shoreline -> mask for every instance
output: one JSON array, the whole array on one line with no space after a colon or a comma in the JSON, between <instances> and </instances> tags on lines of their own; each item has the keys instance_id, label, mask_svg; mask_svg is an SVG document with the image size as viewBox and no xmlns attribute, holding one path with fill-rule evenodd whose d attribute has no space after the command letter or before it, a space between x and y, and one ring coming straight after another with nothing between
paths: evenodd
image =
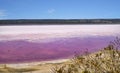
<instances>
[{"instance_id":1,"label":"shoreline","mask_svg":"<svg viewBox=\"0 0 120 73\"><path fill-rule=\"evenodd\" d=\"M38 65L51 64L60 63L65 62L70 60L68 59L56 59L58 60L54 60L44 61L38 61L30 62L18 63L6 63L0 64L0 67L2 65L6 65L10 67L13 66L17 66L15 67L20 66L33 66Z\"/></svg>"},{"instance_id":2,"label":"shoreline","mask_svg":"<svg viewBox=\"0 0 120 73\"><path fill-rule=\"evenodd\" d=\"M70 59L59 59L55 60L47 61L36 62L22 63L7 64L0 64L0 71L4 72L9 73L9 70L13 70L11 71L16 73L20 71L23 71L23 73L30 73L28 72L37 73L48 73L52 70L50 69L54 67L57 65L61 64L61 65L65 63L70 61Z\"/></svg>"}]
</instances>

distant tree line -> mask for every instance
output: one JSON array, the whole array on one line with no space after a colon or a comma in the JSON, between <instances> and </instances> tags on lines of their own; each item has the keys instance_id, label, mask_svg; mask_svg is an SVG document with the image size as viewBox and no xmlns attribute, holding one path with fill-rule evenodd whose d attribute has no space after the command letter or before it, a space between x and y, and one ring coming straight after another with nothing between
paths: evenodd
<instances>
[{"instance_id":1,"label":"distant tree line","mask_svg":"<svg viewBox=\"0 0 120 73\"><path fill-rule=\"evenodd\" d=\"M0 25L12 25L16 24L25 25L36 24L40 24L40 25L44 24L42 25L47 24L120 24L120 19L19 19L15 20L0 20Z\"/></svg>"}]
</instances>

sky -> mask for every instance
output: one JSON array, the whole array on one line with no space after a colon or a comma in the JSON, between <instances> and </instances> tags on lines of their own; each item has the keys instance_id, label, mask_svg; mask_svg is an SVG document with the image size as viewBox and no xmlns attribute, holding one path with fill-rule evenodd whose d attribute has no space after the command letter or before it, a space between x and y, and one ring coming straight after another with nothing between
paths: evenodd
<instances>
[{"instance_id":1,"label":"sky","mask_svg":"<svg viewBox=\"0 0 120 73\"><path fill-rule=\"evenodd\" d=\"M32 26L27 26L23 25L25 26L1 26L0 29L1 32L0 33L1 34L0 37L0 41L16 40L23 40L34 41L45 40L59 38L64 38L77 37L84 38L82 37L98 36L115 36L115 37L120 35L120 25L49 25L45 26L47 25L39 26L36 25Z\"/></svg>"},{"instance_id":2,"label":"sky","mask_svg":"<svg viewBox=\"0 0 120 73\"><path fill-rule=\"evenodd\" d=\"M87 19L104 18L120 18L120 0L0 0L0 19Z\"/></svg>"}]
</instances>

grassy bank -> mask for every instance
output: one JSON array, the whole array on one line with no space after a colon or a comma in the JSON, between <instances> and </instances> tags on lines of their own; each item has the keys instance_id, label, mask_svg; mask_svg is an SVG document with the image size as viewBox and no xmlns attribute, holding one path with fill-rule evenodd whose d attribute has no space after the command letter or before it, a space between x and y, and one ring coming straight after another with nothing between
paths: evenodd
<instances>
[{"instance_id":1,"label":"grassy bank","mask_svg":"<svg viewBox=\"0 0 120 73\"><path fill-rule=\"evenodd\" d=\"M86 52L86 54L81 56L82 55L75 55L75 56L71 61L69 64L59 65L55 65L57 66L52 69L52 73L119 73L120 71L120 51L117 49L120 49L120 39L118 38L112 42L110 42L110 45L109 45L103 49L98 52L90 54Z\"/></svg>"}]
</instances>

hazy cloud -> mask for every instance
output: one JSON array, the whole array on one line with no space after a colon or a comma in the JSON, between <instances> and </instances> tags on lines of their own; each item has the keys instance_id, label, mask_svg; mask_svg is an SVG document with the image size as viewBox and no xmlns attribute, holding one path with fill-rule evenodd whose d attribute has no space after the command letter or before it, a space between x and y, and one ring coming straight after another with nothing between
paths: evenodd
<instances>
[{"instance_id":1,"label":"hazy cloud","mask_svg":"<svg viewBox=\"0 0 120 73\"><path fill-rule=\"evenodd\" d=\"M48 9L48 11L46 11L50 14L54 13L55 11L55 9Z\"/></svg>"},{"instance_id":2,"label":"hazy cloud","mask_svg":"<svg viewBox=\"0 0 120 73\"><path fill-rule=\"evenodd\" d=\"M0 17L6 16L6 10L0 10Z\"/></svg>"}]
</instances>

